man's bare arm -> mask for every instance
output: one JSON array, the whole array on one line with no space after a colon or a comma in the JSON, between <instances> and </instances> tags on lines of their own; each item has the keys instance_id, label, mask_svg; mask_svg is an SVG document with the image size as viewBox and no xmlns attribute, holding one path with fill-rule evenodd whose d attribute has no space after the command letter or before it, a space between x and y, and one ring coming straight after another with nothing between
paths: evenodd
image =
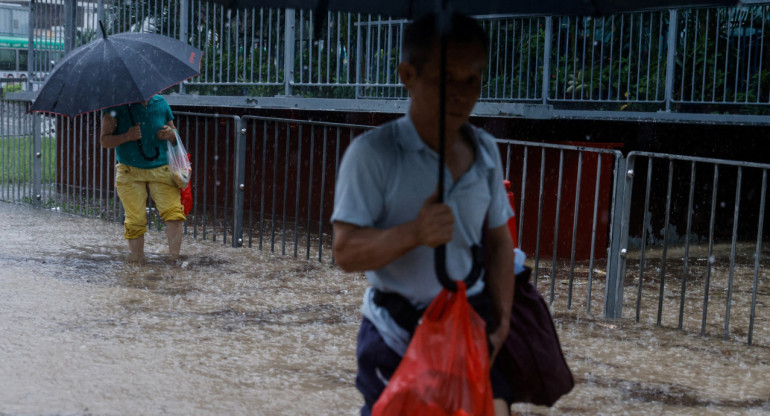
<instances>
[{"instance_id":1,"label":"man's bare arm","mask_svg":"<svg viewBox=\"0 0 770 416\"><path fill-rule=\"evenodd\" d=\"M418 246L414 230L414 222L409 222L393 228L387 229L363 228L352 224L336 221L334 225L335 240L334 247L335 261L345 272L353 272L379 269L402 256L411 250Z\"/></svg>"},{"instance_id":2,"label":"man's bare arm","mask_svg":"<svg viewBox=\"0 0 770 416\"><path fill-rule=\"evenodd\" d=\"M104 114L102 118L100 137L101 145L105 148L113 148L130 141L141 140L141 130L139 124L130 128L126 133L119 135L115 135L113 134L117 126L117 120L108 114Z\"/></svg>"},{"instance_id":3,"label":"man's bare arm","mask_svg":"<svg viewBox=\"0 0 770 416\"><path fill-rule=\"evenodd\" d=\"M176 136L175 132L176 128L172 120L166 123L156 134L156 137L160 140L165 140L169 141L174 145L176 141Z\"/></svg>"},{"instance_id":4,"label":"man's bare arm","mask_svg":"<svg viewBox=\"0 0 770 416\"><path fill-rule=\"evenodd\" d=\"M495 350L491 353L493 361L502 346L508 334L513 302L515 279L513 257L513 242L506 224L488 231L485 250L487 254L487 263L488 267L486 281L489 293L495 306L495 312L498 318L499 327L489 336Z\"/></svg>"},{"instance_id":5,"label":"man's bare arm","mask_svg":"<svg viewBox=\"0 0 770 416\"><path fill-rule=\"evenodd\" d=\"M399 258L418 246L436 247L450 241L452 237L454 218L451 210L447 205L437 202L437 193L426 199L415 220L387 229L381 229L361 227L348 223L337 221L334 224L335 241L334 246L335 261L346 272L374 270L381 268Z\"/></svg>"}]
</instances>

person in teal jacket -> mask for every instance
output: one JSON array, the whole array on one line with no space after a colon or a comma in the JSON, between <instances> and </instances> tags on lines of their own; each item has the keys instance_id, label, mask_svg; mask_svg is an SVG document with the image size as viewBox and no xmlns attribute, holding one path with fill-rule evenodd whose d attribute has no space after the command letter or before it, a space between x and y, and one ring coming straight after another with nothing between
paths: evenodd
<instances>
[{"instance_id":1,"label":"person in teal jacket","mask_svg":"<svg viewBox=\"0 0 770 416\"><path fill-rule=\"evenodd\" d=\"M186 219L180 197L180 190L173 181L169 168L165 141L170 141L175 144L176 138L173 113L162 95L155 95L145 102L119 106L103 110L100 140L103 147L116 149L117 163L115 170L115 184L117 192L125 211L124 236L128 241L131 261L144 262L144 238L147 222L146 210L148 190L162 218L165 222L171 260L176 260L180 253L182 237L183 223Z\"/></svg>"}]
</instances>

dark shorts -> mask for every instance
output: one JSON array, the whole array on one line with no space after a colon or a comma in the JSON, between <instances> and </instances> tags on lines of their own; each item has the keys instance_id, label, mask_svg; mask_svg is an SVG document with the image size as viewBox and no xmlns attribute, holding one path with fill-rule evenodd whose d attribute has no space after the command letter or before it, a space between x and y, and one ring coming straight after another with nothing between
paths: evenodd
<instances>
[{"instance_id":1,"label":"dark shorts","mask_svg":"<svg viewBox=\"0 0 770 416\"><path fill-rule=\"evenodd\" d=\"M367 318L363 318L357 340L357 351L358 371L356 379L356 387L362 393L365 403L361 410L361 416L369 416L375 403L385 388L387 382L391 377L400 363L402 357L387 346L380 334L374 326ZM512 394L500 370L493 366L490 375L494 398L504 399L510 405L512 401Z\"/></svg>"}]
</instances>

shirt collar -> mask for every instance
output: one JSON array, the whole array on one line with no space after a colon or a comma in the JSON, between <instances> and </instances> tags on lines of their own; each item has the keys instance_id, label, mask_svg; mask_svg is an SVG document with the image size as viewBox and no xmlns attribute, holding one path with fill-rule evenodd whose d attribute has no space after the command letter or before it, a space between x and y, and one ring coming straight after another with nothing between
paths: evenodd
<instances>
[{"instance_id":1,"label":"shirt collar","mask_svg":"<svg viewBox=\"0 0 770 416\"><path fill-rule=\"evenodd\" d=\"M418 133L411 117L407 114L397 122L397 131L396 135L397 143L406 151L418 152L424 149L429 149ZM496 166L493 158L488 149L484 145L481 140L481 135L485 133L467 122L462 128L471 138L478 156L473 164L480 164L487 169L492 169Z\"/></svg>"},{"instance_id":2,"label":"shirt collar","mask_svg":"<svg viewBox=\"0 0 770 416\"><path fill-rule=\"evenodd\" d=\"M407 114L398 121L397 126L397 132L396 136L397 142L405 151L412 151L416 152L426 148L427 146L419 135L410 116Z\"/></svg>"}]
</instances>

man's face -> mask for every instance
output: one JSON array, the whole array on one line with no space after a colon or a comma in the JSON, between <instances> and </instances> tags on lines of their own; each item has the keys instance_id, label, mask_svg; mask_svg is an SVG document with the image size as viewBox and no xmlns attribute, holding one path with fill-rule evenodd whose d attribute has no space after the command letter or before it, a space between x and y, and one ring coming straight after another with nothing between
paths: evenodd
<instances>
[{"instance_id":1,"label":"man's face","mask_svg":"<svg viewBox=\"0 0 770 416\"><path fill-rule=\"evenodd\" d=\"M483 47L474 43L470 44L448 43L447 48L446 68L447 72L446 87L446 117L447 131L454 131L459 129L468 119L478 99L480 93L482 74L487 58ZM431 120L438 126L440 83L440 68L439 45L437 40L427 61L419 72L411 63L403 62L399 69L404 85L410 93L412 113L424 120Z\"/></svg>"}]
</instances>

